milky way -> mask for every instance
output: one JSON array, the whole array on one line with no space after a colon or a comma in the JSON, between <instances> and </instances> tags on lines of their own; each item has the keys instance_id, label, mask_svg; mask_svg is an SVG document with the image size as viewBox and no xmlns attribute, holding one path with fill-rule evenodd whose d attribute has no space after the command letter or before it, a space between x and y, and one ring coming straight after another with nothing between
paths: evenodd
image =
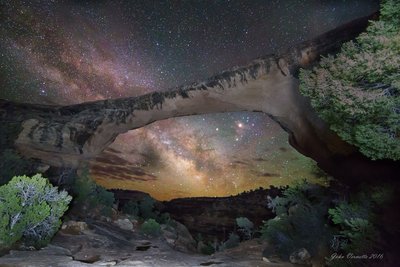
<instances>
[{"instance_id":1,"label":"milky way","mask_svg":"<svg viewBox=\"0 0 400 267\"><path fill-rule=\"evenodd\" d=\"M1 1L0 34L0 97L16 101L53 104L70 104L100 99L134 96L158 90L163 91L185 83L202 80L223 69L245 63L257 57L283 50L289 46L310 38L352 19L369 14L378 9L378 1L161 1L157 3L150 1L47 1ZM122 135L101 155L91 163L92 173L98 182L108 187L118 187L143 190L160 199L188 196L217 196L234 194L257 187L273 184L286 184L300 178L315 178L313 162L293 150L287 143L287 136L267 115L251 113L228 113L165 120Z\"/></svg>"}]
</instances>

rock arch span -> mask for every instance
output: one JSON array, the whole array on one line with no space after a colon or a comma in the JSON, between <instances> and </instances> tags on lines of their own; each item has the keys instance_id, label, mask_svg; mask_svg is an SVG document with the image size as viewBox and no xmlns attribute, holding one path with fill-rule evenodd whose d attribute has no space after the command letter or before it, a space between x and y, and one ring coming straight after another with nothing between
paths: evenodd
<instances>
[{"instance_id":1,"label":"rock arch span","mask_svg":"<svg viewBox=\"0 0 400 267\"><path fill-rule=\"evenodd\" d=\"M150 93L143 96L90 102L69 106L50 106L14 103L0 99L0 124L11 127L16 134L13 138L8 135L9 145L14 147L28 157L40 159L43 163L57 167L78 167L82 161L96 156L112 143L119 134L142 127L156 121L174 117L221 112L246 111L264 112L278 122L289 135L290 144L301 153L316 160L322 169L338 177L355 181L359 179L383 174L389 176L397 170L393 162L387 161L372 162L360 155L355 148L340 140L314 112L309 103L299 92L297 74L301 67L309 67L316 62L321 55L337 51L342 43L352 39L366 28L370 16L358 19L320 36L313 40L305 42L279 55L271 55L254 60L250 64L225 71L203 82L179 87L172 90Z\"/></svg>"}]
</instances>

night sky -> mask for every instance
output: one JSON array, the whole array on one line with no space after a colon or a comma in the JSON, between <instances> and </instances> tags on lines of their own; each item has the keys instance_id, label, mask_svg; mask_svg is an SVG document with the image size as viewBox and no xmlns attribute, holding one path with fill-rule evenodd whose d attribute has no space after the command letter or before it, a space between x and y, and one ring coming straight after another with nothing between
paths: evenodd
<instances>
[{"instance_id":1,"label":"night sky","mask_svg":"<svg viewBox=\"0 0 400 267\"><path fill-rule=\"evenodd\" d=\"M299 0L275 1L112 1L65 1L51 0L38 1L0 0L0 98L23 102L55 104L71 104L100 99L135 96L154 91L163 91L185 83L202 80L226 68L246 63L253 59L267 54L279 52L290 46L313 37L352 19L369 14L378 9L378 1ZM91 162L91 172L98 182L105 186L134 189L145 191L160 199L190 196L217 196L230 195L261 186L285 184L300 178L315 178L313 162L293 150L287 143L287 134L265 115L241 112L187 117L162 121L120 136L97 160Z\"/></svg>"}]
</instances>

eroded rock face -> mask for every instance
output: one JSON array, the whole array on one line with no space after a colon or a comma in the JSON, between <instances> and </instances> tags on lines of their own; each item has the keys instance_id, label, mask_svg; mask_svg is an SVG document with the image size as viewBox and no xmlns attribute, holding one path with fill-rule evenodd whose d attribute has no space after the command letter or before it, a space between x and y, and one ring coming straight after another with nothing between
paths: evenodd
<instances>
[{"instance_id":1,"label":"eroded rock face","mask_svg":"<svg viewBox=\"0 0 400 267\"><path fill-rule=\"evenodd\" d=\"M178 251L187 253L190 252L196 252L196 242L191 235L186 227L182 224L178 222L174 221L173 226L169 225L163 225L162 228L162 235L166 242L174 249Z\"/></svg>"},{"instance_id":2,"label":"eroded rock face","mask_svg":"<svg viewBox=\"0 0 400 267\"><path fill-rule=\"evenodd\" d=\"M277 188L272 189L258 189L251 192L229 197L217 197L219 198L207 197L183 198L163 202L163 207L161 212L168 212L172 218L184 224L194 236L200 234L204 237L212 238L216 236L221 240L226 240L231 232L234 232L237 227L236 222L236 218L241 217L245 217L254 223L256 229L263 224L263 220L267 220L275 217L275 213L267 208L267 199L268 195L272 197L278 196L281 191Z\"/></svg>"},{"instance_id":3,"label":"eroded rock face","mask_svg":"<svg viewBox=\"0 0 400 267\"><path fill-rule=\"evenodd\" d=\"M339 139L315 113L307 100L299 93L297 75L300 67L308 67L318 60L319 56L336 51L344 41L352 39L365 29L368 18L362 18L320 36L314 40L303 43L280 55L272 55L254 60L250 64L225 71L205 81L163 92L156 92L137 97L98 101L69 106L52 106L21 104L0 100L1 147L14 147L27 157L39 159L46 164L59 167L77 167L84 160L93 158L105 149L120 134L130 130L139 128L158 120L175 117L197 114L238 111L253 111L266 113L281 125L289 134L290 144L301 153L312 158L318 162L321 168L337 177L352 180L394 176L399 167L393 167L394 163L389 161L377 161L373 163L361 155L351 146Z\"/></svg>"}]
</instances>

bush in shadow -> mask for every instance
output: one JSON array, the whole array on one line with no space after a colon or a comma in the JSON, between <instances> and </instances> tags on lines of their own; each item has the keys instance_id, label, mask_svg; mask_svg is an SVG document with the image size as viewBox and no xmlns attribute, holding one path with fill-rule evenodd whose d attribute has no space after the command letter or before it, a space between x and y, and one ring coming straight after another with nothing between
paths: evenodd
<instances>
[{"instance_id":1,"label":"bush in shadow","mask_svg":"<svg viewBox=\"0 0 400 267\"><path fill-rule=\"evenodd\" d=\"M105 216L111 216L113 203L115 202L114 194L108 191L104 188L94 182L90 176L87 168L83 170L81 175L77 176L72 187L72 190L75 196L74 203L75 201L75 206L79 207L83 210L89 209L94 210L98 209L101 214Z\"/></svg>"}]
</instances>

